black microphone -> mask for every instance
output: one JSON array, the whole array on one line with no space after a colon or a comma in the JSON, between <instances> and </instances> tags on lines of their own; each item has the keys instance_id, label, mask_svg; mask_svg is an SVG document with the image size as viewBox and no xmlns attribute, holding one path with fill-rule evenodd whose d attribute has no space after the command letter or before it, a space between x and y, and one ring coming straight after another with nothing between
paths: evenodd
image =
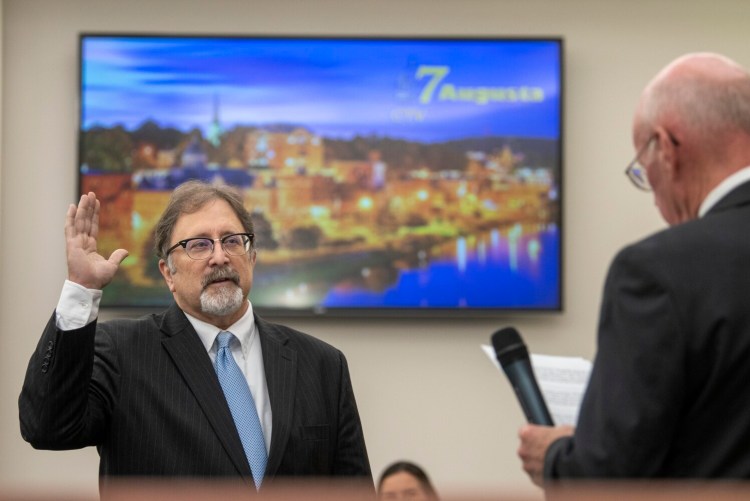
<instances>
[{"instance_id":1,"label":"black microphone","mask_svg":"<svg viewBox=\"0 0 750 501\"><path fill-rule=\"evenodd\" d=\"M534 375L527 348L517 330L511 326L496 331L491 338L497 359L509 380L518 399L528 422L533 424L553 426L554 424Z\"/></svg>"}]
</instances>

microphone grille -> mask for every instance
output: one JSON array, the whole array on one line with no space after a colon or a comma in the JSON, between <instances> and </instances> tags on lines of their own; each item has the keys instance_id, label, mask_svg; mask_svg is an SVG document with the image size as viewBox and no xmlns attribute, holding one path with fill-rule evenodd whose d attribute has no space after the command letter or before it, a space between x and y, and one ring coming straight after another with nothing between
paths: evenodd
<instances>
[{"instance_id":1,"label":"microphone grille","mask_svg":"<svg viewBox=\"0 0 750 501\"><path fill-rule=\"evenodd\" d=\"M517 360L524 358L528 358L528 351L520 335L516 329L512 327L506 327L495 332L491 338L494 349L498 360L502 366Z\"/></svg>"}]
</instances>

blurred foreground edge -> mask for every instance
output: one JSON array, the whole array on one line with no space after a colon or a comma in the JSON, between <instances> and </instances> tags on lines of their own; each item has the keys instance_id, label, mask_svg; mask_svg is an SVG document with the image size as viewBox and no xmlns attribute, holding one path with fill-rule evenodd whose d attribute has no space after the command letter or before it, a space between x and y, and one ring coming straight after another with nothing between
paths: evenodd
<instances>
[{"instance_id":1,"label":"blurred foreground edge","mask_svg":"<svg viewBox=\"0 0 750 501\"><path fill-rule=\"evenodd\" d=\"M662 501L680 500L685 501L719 501L750 500L750 482L735 480L731 481L667 480L640 480L624 481L576 481L560 483L548 486L545 492L545 501L608 501L613 500Z\"/></svg>"},{"instance_id":2,"label":"blurred foreground edge","mask_svg":"<svg viewBox=\"0 0 750 501\"><path fill-rule=\"evenodd\" d=\"M178 501L229 500L255 498L270 501L302 500L311 501L372 501L376 499L372 489L347 481L278 480L266 486L258 493L251 491L245 486L236 481L159 480L147 478L109 481L102 485L101 496L81 496L66 490L64 486L59 489L29 487L27 491L16 489L10 492L0 488L0 501L12 500L17 501L83 501L100 499L104 501L134 501L145 500ZM567 482L550 486L545 490L520 492L511 488L506 491L500 489L486 492L470 488L465 491L447 490L441 493L441 501L592 501L625 500L648 501L729 501L750 500L750 482L719 481L713 482L691 481L636 481L632 482L610 481L606 482Z\"/></svg>"}]
</instances>

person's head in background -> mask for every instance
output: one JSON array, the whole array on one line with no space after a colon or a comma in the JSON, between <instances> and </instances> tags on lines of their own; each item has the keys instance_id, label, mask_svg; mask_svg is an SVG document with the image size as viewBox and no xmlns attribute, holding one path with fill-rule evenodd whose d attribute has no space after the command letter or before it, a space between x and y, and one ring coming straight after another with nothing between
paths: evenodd
<instances>
[{"instance_id":1,"label":"person's head in background","mask_svg":"<svg viewBox=\"0 0 750 501\"><path fill-rule=\"evenodd\" d=\"M381 475L377 486L378 496L380 500L420 500L437 501L439 498L429 478L423 469L416 464L406 461L399 461L393 463L384 469Z\"/></svg>"}]
</instances>

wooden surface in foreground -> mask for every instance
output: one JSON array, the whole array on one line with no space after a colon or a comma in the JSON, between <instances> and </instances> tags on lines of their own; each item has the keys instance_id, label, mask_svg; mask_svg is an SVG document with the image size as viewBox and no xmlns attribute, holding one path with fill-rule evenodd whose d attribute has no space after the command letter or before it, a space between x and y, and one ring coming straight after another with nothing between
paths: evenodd
<instances>
[{"instance_id":1,"label":"wooden surface in foreground","mask_svg":"<svg viewBox=\"0 0 750 501\"><path fill-rule=\"evenodd\" d=\"M441 501L606 501L613 500L660 501L750 501L750 482L711 482L689 481L685 482L655 481L618 482L583 482L569 483L549 487L546 491L539 490L537 495L510 491L479 492L475 491L459 492L441 492ZM377 499L373 491L345 483L336 483L331 481L313 482L305 481L277 482L256 493L237 483L182 481L168 481L148 479L110 482L102 492L101 501L143 501L147 500L176 501L231 500L253 498L271 501L303 500L308 501L373 501ZM99 498L79 496L64 489L39 491L30 486L27 490L14 489L8 492L0 488L0 501L69 501L94 501Z\"/></svg>"}]
</instances>

